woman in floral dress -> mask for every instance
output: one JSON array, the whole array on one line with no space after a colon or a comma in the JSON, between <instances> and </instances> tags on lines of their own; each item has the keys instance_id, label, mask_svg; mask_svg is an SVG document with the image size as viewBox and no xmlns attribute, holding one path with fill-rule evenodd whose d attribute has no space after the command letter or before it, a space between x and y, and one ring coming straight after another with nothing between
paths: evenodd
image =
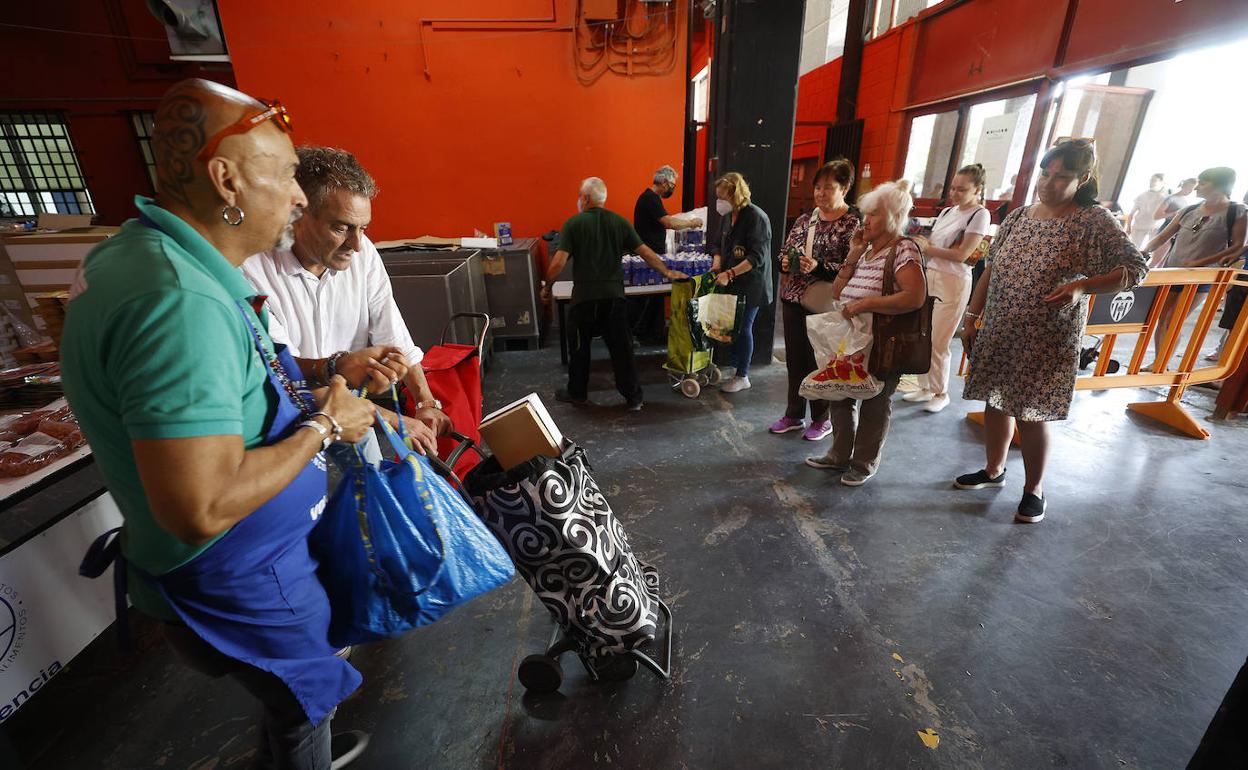
<instances>
[{"instance_id":1,"label":"woman in floral dress","mask_svg":"<svg viewBox=\"0 0 1248 770\"><path fill-rule=\"evenodd\" d=\"M1048 453L1047 421L1066 419L1073 395L1089 294L1133 288L1148 274L1145 260L1107 210L1097 205L1094 148L1086 140L1074 140L1056 144L1041 160L1037 192L1040 202L1012 212L1003 222L991 247L984 276L977 286L964 320L963 338L970 349L971 368L963 397L986 402L986 468L957 478L954 485L962 490L1004 486L1005 463L1016 420L1021 438L1026 479L1016 521L1038 523L1045 515L1043 476Z\"/></svg>"}]
</instances>

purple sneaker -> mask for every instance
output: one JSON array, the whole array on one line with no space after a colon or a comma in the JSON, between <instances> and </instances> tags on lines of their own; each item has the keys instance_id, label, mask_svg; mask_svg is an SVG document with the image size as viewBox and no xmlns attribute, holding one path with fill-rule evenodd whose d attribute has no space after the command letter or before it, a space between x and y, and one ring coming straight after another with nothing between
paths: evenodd
<instances>
[{"instance_id":1,"label":"purple sneaker","mask_svg":"<svg viewBox=\"0 0 1248 770\"><path fill-rule=\"evenodd\" d=\"M830 420L826 420L821 422L812 422L810 426L804 431L803 438L810 441L819 441L826 437L832 430L832 425Z\"/></svg>"},{"instance_id":2,"label":"purple sneaker","mask_svg":"<svg viewBox=\"0 0 1248 770\"><path fill-rule=\"evenodd\" d=\"M769 427L769 431L774 434L782 434L797 430L802 430L804 426L804 420L785 416L778 420Z\"/></svg>"}]
</instances>

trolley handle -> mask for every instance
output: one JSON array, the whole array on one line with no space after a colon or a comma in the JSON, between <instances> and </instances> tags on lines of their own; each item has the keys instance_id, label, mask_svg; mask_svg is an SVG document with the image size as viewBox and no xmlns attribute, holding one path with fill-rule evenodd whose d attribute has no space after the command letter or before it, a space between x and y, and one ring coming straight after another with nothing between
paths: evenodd
<instances>
[{"instance_id":1,"label":"trolley handle","mask_svg":"<svg viewBox=\"0 0 1248 770\"><path fill-rule=\"evenodd\" d=\"M461 318L470 318L478 320L482 322L483 326L476 345L479 355L484 355L484 347L486 335L490 327L491 320L489 315L484 313L462 312L452 314L444 326L442 331L439 344L445 344L448 332L455 321Z\"/></svg>"}]
</instances>

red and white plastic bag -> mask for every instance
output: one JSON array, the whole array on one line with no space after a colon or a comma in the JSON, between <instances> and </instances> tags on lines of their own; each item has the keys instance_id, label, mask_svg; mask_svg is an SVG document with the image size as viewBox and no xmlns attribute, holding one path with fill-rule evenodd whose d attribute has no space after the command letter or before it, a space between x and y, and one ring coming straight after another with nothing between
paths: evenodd
<instances>
[{"instance_id":1,"label":"red and white plastic bag","mask_svg":"<svg viewBox=\"0 0 1248 770\"><path fill-rule=\"evenodd\" d=\"M811 315L806 317L807 331L819 368L804 378L798 392L803 398L835 401L849 398L859 400L871 399L883 391L883 383L866 370L873 338L871 313L862 313L849 320L842 315L843 302L836 301L829 312Z\"/></svg>"}]
</instances>

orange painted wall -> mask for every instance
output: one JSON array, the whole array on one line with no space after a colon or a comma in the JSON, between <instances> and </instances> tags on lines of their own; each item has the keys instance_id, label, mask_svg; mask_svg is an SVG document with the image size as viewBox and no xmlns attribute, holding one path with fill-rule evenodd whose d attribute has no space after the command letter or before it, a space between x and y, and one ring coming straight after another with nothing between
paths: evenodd
<instances>
[{"instance_id":1,"label":"orange painted wall","mask_svg":"<svg viewBox=\"0 0 1248 770\"><path fill-rule=\"evenodd\" d=\"M274 0L218 0L239 88L259 97L280 98L293 114L296 142L336 145L354 152L379 182L371 235L384 239L426 234L455 235L490 230L495 221L510 221L517 236L532 236L558 227L574 212L579 180L600 175L610 188L607 206L631 219L633 204L660 164L682 165L685 80L684 0L676 3L680 34L676 66L660 77L626 77L609 73L590 86L578 84L573 65L573 0L491 0L469 4L447 0L411 0L401 3L378 0L303 0L296 6ZM421 19L466 16L482 20L509 18L549 20L496 25L512 29L440 30Z\"/></svg>"}]
</instances>

